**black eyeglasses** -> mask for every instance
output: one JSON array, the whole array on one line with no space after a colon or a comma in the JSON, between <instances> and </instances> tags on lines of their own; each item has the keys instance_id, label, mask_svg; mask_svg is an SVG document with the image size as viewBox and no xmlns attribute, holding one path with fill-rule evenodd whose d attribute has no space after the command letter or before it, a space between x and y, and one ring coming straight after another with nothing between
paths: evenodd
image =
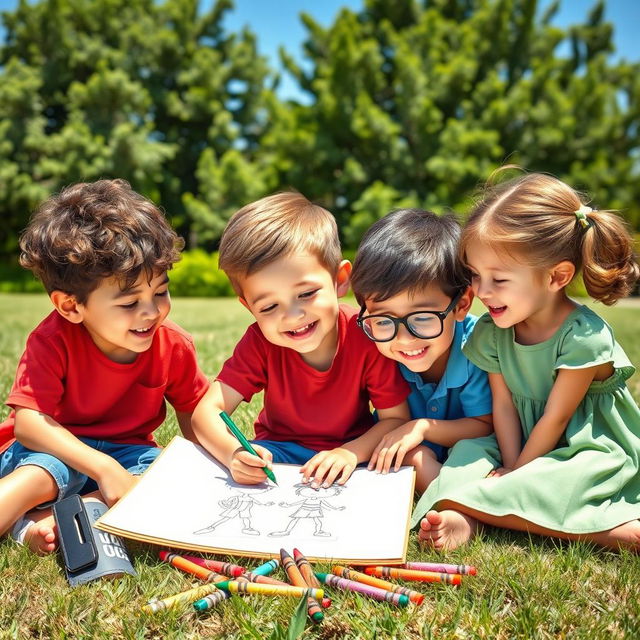
<instances>
[{"instance_id":1,"label":"black eyeglasses","mask_svg":"<svg viewBox=\"0 0 640 640\"><path fill-rule=\"evenodd\" d=\"M360 312L356 321L358 325L371 340L378 342L385 342L393 340L397 334L400 324L404 325L412 336L422 339L433 339L441 335L444 329L444 321L447 316L456 306L465 291L461 290L451 301L448 307L443 311L416 311L399 318L387 315L363 315L366 310L365 304L361 307Z\"/></svg>"}]
</instances>

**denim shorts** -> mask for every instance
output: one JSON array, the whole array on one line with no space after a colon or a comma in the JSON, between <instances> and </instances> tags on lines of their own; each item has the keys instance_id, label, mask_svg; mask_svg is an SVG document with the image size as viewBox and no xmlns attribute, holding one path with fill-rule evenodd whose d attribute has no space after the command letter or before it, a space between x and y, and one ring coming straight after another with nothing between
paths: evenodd
<instances>
[{"instance_id":1,"label":"denim shorts","mask_svg":"<svg viewBox=\"0 0 640 640\"><path fill-rule=\"evenodd\" d=\"M59 489L57 501L75 493L87 493L98 488L94 480L74 469L52 455L31 450L16 441L2 455L0 459L0 477L4 477L19 467L27 465L34 465L45 469L53 478ZM84 444L113 458L132 474L141 475L163 450L157 446L128 444L117 444L106 441L87 438L79 438Z\"/></svg>"},{"instance_id":2,"label":"denim shorts","mask_svg":"<svg viewBox=\"0 0 640 640\"><path fill-rule=\"evenodd\" d=\"M252 443L263 447L272 453L274 463L303 465L314 456L318 453L318 451L304 447L295 443L287 441L261 440L251 440Z\"/></svg>"}]
</instances>

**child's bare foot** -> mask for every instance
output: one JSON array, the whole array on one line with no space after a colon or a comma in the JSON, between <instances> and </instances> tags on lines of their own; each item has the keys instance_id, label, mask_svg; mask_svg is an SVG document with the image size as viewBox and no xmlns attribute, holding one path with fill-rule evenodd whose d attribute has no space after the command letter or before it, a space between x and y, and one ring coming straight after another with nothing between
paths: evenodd
<instances>
[{"instance_id":1,"label":"child's bare foot","mask_svg":"<svg viewBox=\"0 0 640 640\"><path fill-rule=\"evenodd\" d=\"M28 546L32 552L42 556L47 555L55 551L57 547L57 537L55 531L55 525L43 521L35 523L29 528L25 535L24 544Z\"/></svg>"},{"instance_id":2,"label":"child's bare foot","mask_svg":"<svg viewBox=\"0 0 640 640\"><path fill-rule=\"evenodd\" d=\"M640 520L633 520L607 531L591 534L592 540L598 544L616 550L623 548L636 552L640 552Z\"/></svg>"},{"instance_id":3,"label":"child's bare foot","mask_svg":"<svg viewBox=\"0 0 640 640\"><path fill-rule=\"evenodd\" d=\"M43 513L35 511L28 514L14 528L12 535L16 541L29 547L32 552L41 556L49 554L55 551L57 547L57 538L54 518L50 511L46 511Z\"/></svg>"},{"instance_id":4,"label":"child's bare foot","mask_svg":"<svg viewBox=\"0 0 640 640\"><path fill-rule=\"evenodd\" d=\"M420 540L436 549L451 550L466 543L475 535L478 525L475 519L453 510L444 510L440 512L431 510L427 513L420 523L420 529L418 535Z\"/></svg>"}]
</instances>

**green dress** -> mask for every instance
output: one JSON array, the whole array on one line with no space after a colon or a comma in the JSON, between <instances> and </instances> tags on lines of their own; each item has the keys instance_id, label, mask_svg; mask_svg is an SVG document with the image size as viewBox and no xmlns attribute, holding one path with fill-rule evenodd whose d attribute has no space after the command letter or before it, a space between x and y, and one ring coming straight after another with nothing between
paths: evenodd
<instances>
[{"instance_id":1,"label":"green dress","mask_svg":"<svg viewBox=\"0 0 640 640\"><path fill-rule=\"evenodd\" d=\"M640 412L625 383L635 370L621 347L616 343L611 328L596 314L585 306L578 306L568 317L552 338L538 344L522 345L515 343L513 328L503 329L497 328L487 313L479 319L463 351L470 361L489 373L501 373L513 395L525 441L542 415L558 368L582 368L610 362L616 371L609 379L592 383L569 423L562 439L551 452L500 478L485 478L492 469L501 465L500 455L495 436L460 441L453 448L439 475L418 502L412 517L412 526L416 525L428 510L437 507L439 501L447 499L494 516L515 515L549 529L570 533L589 533L607 530L640 517Z\"/></svg>"}]
</instances>

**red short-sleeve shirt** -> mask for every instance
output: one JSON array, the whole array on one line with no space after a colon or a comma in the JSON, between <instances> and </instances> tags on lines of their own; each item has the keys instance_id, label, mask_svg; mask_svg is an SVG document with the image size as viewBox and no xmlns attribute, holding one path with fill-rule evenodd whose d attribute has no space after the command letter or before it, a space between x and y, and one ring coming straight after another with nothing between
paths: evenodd
<instances>
[{"instance_id":1,"label":"red short-sleeve shirt","mask_svg":"<svg viewBox=\"0 0 640 640\"><path fill-rule=\"evenodd\" d=\"M326 371L318 371L308 365L296 351L267 342L256 323L250 326L223 367L217 379L236 390L248 402L255 393L264 390L264 406L255 423L255 438L294 442L314 450L322 450L336 447L363 434L374 422L370 409L369 402L377 409L391 408L406 400L410 390L393 361L382 356L374 345L355 324L357 310L341 304L338 322L338 348L331 367Z\"/></svg>"},{"instance_id":2,"label":"red short-sleeve shirt","mask_svg":"<svg viewBox=\"0 0 640 640\"><path fill-rule=\"evenodd\" d=\"M209 382L198 366L192 337L175 324L166 320L156 331L150 349L138 355L134 362L126 364L113 362L100 351L83 325L69 322L54 311L29 335L25 351L19 361L15 381L5 404L33 409L48 415L77 436L106 440L117 443L146 444L153 443L153 432L163 421L166 415L165 399L179 412L191 412L208 389ZM13 437L14 415L13 410L0 427L0 450L7 447Z\"/></svg>"}]
</instances>

